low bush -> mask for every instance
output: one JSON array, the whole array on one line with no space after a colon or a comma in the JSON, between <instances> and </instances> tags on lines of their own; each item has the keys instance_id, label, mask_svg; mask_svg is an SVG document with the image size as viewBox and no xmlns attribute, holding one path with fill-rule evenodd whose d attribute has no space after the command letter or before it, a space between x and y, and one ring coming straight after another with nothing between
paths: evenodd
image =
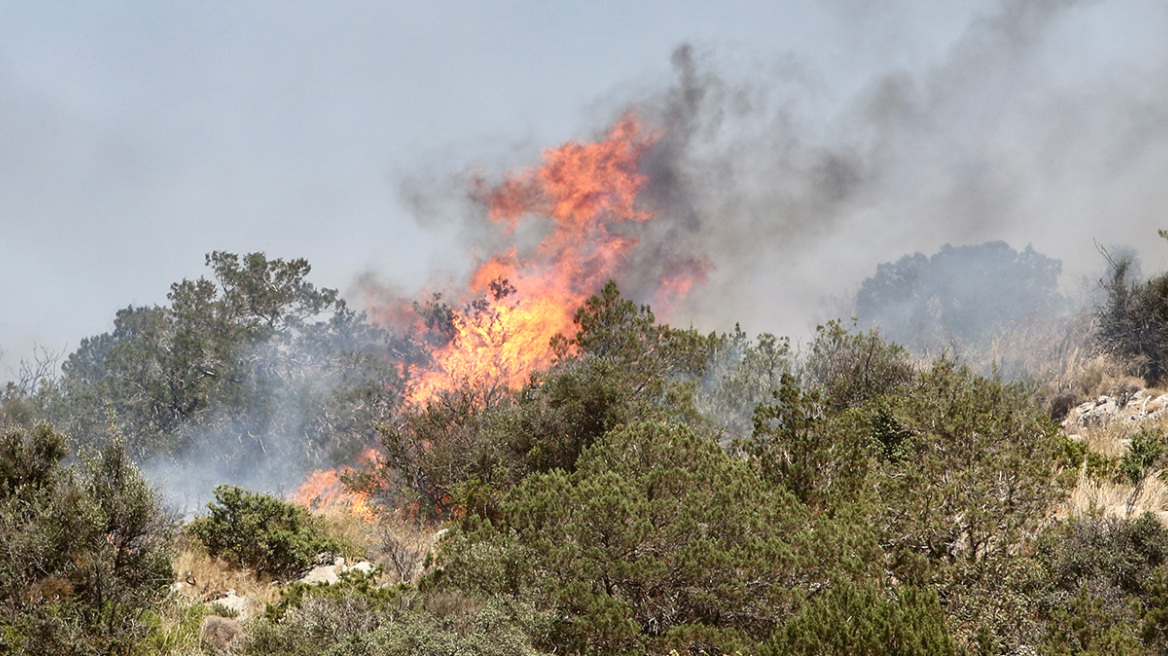
<instances>
[{"instance_id":1,"label":"low bush","mask_svg":"<svg viewBox=\"0 0 1168 656\"><path fill-rule=\"evenodd\" d=\"M169 555L173 522L117 442L83 456L73 468L61 465L67 453L64 437L45 425L29 431L17 428L0 434L0 553L5 555L0 571L0 653L46 656L73 654L132 654L157 622L153 607L161 600L173 578Z\"/></svg>"},{"instance_id":2,"label":"low bush","mask_svg":"<svg viewBox=\"0 0 1168 656\"><path fill-rule=\"evenodd\" d=\"M1158 430L1143 429L1132 436L1129 450L1122 459L1119 465L1120 475L1135 485L1153 471L1164 467L1168 462L1168 434Z\"/></svg>"},{"instance_id":3,"label":"low bush","mask_svg":"<svg viewBox=\"0 0 1168 656\"><path fill-rule=\"evenodd\" d=\"M251 492L235 486L221 485L214 489L215 500L207 505L208 514L191 522L187 530L199 539L212 557L224 556L240 568L252 568L260 575L272 575L283 578L295 577L310 568L314 557L323 552L340 553L348 549L343 541L325 534L322 524L305 509L266 494Z\"/></svg>"},{"instance_id":4,"label":"low bush","mask_svg":"<svg viewBox=\"0 0 1168 656\"><path fill-rule=\"evenodd\" d=\"M948 633L938 598L934 591L907 586L892 594L842 581L816 597L797 615L777 630L762 652L763 656L851 656L857 654L868 656L949 656L957 653L955 641Z\"/></svg>"}]
</instances>

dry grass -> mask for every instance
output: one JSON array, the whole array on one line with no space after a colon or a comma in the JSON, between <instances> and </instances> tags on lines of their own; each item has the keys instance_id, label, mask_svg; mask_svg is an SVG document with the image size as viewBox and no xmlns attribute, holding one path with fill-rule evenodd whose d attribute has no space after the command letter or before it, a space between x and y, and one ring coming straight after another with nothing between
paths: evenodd
<instances>
[{"instance_id":1,"label":"dry grass","mask_svg":"<svg viewBox=\"0 0 1168 656\"><path fill-rule=\"evenodd\" d=\"M379 519L369 520L351 513L347 508L339 506L329 506L319 510L314 510L313 514L323 522L325 530L328 534L343 539L352 547L352 551L344 554L348 559L371 559L375 554L379 539Z\"/></svg>"},{"instance_id":2,"label":"dry grass","mask_svg":"<svg viewBox=\"0 0 1168 656\"><path fill-rule=\"evenodd\" d=\"M1066 430L1068 434L1079 435L1090 450L1113 459L1121 458L1128 453L1130 442L1130 427L1127 422L1111 422L1102 424L1098 423L1084 426L1068 425Z\"/></svg>"},{"instance_id":3,"label":"dry grass","mask_svg":"<svg viewBox=\"0 0 1168 656\"><path fill-rule=\"evenodd\" d=\"M180 540L178 553L173 563L178 582L183 583L177 593L193 600L208 602L224 597L232 589L238 595L259 603L275 603L281 597L281 588L275 581L258 578L252 570L232 568L225 560L210 557L203 548L192 540Z\"/></svg>"},{"instance_id":4,"label":"dry grass","mask_svg":"<svg viewBox=\"0 0 1168 656\"><path fill-rule=\"evenodd\" d=\"M353 515L343 508L335 507L313 512L321 517L329 534L343 538L355 547L355 553L345 554L351 558L363 558L383 566L389 583L405 582L414 584L422 573L424 560L434 546L439 528L429 524L402 518L392 513L382 513L370 520Z\"/></svg>"},{"instance_id":5,"label":"dry grass","mask_svg":"<svg viewBox=\"0 0 1168 656\"><path fill-rule=\"evenodd\" d=\"M426 557L437 543L438 528L427 524L395 518L388 518L379 523L378 532L377 554L373 559L385 567L387 574L392 575L394 582L415 583L423 573Z\"/></svg>"},{"instance_id":6,"label":"dry grass","mask_svg":"<svg viewBox=\"0 0 1168 656\"><path fill-rule=\"evenodd\" d=\"M1146 512L1150 512L1157 516L1162 523L1168 524L1168 483L1163 479L1164 471L1151 472L1136 485L1091 480L1083 470L1080 474L1078 484L1069 497L1065 514L1076 516L1092 514L1123 518L1135 518Z\"/></svg>"}]
</instances>

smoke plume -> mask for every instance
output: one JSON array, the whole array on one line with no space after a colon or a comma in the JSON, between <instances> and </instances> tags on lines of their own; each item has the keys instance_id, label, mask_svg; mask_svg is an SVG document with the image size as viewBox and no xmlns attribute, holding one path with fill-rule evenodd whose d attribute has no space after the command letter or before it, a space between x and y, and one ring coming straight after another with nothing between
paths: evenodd
<instances>
[{"instance_id":1,"label":"smoke plume","mask_svg":"<svg viewBox=\"0 0 1168 656\"><path fill-rule=\"evenodd\" d=\"M850 299L876 266L911 252L1003 240L1019 250L1029 246L1063 262L1064 289L1097 275L1103 266L1095 244L1130 244L1146 256L1159 254L1153 242L1168 191L1161 182L1168 160L1168 60L1162 48L1140 61L1111 53L1102 41L1084 36L1114 6L1073 0L1007 1L969 24L944 55L930 64L886 70L851 89L835 89L810 65L789 54L744 69L716 49L683 43L672 54L672 80L615 101L611 116L634 110L658 136L640 163L649 181L639 200L657 218L621 228L639 243L622 272L622 289L639 300L653 303L663 281L679 271L700 282L683 301L657 308L671 323L723 330L737 320L749 330L802 336L810 324L851 312ZM492 232L472 194L436 192L412 179L407 199L423 222L454 221L469 247L486 254L524 242L524 236ZM1144 8L1149 29L1168 35L1168 11ZM484 176L481 166L463 180Z\"/></svg>"}]
</instances>

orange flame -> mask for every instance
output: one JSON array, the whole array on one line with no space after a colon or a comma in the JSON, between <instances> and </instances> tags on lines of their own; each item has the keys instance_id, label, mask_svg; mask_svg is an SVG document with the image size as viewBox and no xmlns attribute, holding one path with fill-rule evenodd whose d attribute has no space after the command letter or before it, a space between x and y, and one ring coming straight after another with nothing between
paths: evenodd
<instances>
[{"instance_id":1,"label":"orange flame","mask_svg":"<svg viewBox=\"0 0 1168 656\"><path fill-rule=\"evenodd\" d=\"M376 516L366 493L349 490L341 479L342 475L353 472L353 468L345 467L338 469L315 469L291 497L291 501L310 510L316 510L333 507L344 507L354 516L372 522ZM370 465L376 462L379 454L374 448L367 447L358 459L361 464Z\"/></svg>"},{"instance_id":2,"label":"orange flame","mask_svg":"<svg viewBox=\"0 0 1168 656\"><path fill-rule=\"evenodd\" d=\"M630 112L619 119L602 141L594 143L569 142L543 153L543 165L507 176L497 188L479 190L490 219L512 231L523 221L550 221L550 230L530 256L520 258L516 248L485 260L471 276L468 295L484 299L471 311L457 316L454 339L433 353L434 368L413 372L410 399L417 404L427 401L440 391L466 381L519 388L533 372L552 364L551 338L557 334L574 334L573 313L589 296L597 292L609 278L617 277L638 240L618 232L621 223L649 221L655 214L637 208L637 195L649 182L639 169L641 156L658 136L645 133L636 115ZM504 280L510 287L499 287Z\"/></svg>"},{"instance_id":3,"label":"orange flame","mask_svg":"<svg viewBox=\"0 0 1168 656\"><path fill-rule=\"evenodd\" d=\"M591 143L569 142L544 152L542 165L507 175L496 187L477 181L475 198L484 205L490 220L512 234L522 225L533 225L544 237L531 252L520 255L518 246L480 261L465 292L454 299L465 307L455 313L450 339L430 352L432 366L421 368L402 364L411 377L406 402L421 406L441 393L465 383L520 388L532 374L553 364L552 338L559 333L569 338L575 333L574 312L609 279L620 279L638 240L622 232L622 226L650 221L656 214L638 207L637 196L650 182L640 167L642 157L660 136L644 129L636 114L628 111L610 129L602 141ZM357 515L371 517L366 496L346 491L335 470L314 472L294 497L308 508L345 502ZM672 267L662 278L655 300L667 309L686 296L693 283L704 281L709 265L703 260ZM399 297L380 303L369 298L373 316L389 324L421 327L408 302Z\"/></svg>"}]
</instances>

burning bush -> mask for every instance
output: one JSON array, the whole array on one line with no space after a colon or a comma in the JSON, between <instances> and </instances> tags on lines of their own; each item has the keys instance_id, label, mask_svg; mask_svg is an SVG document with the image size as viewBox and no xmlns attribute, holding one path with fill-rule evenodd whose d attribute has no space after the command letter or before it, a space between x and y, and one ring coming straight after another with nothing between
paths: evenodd
<instances>
[{"instance_id":1,"label":"burning bush","mask_svg":"<svg viewBox=\"0 0 1168 656\"><path fill-rule=\"evenodd\" d=\"M489 514L503 493L529 474L557 469L572 471L581 453L602 435L637 419L701 420L693 401L693 383L703 375L717 338L657 324L651 311L623 297L612 281L575 312L573 337L557 336L549 348L555 355L554 364L545 370L532 372L528 383L518 390L465 384L442 392L425 405L406 408L395 422L380 425L382 452L381 488L397 491L399 504L414 503L425 514L450 517L458 505L465 511Z\"/></svg>"}]
</instances>

